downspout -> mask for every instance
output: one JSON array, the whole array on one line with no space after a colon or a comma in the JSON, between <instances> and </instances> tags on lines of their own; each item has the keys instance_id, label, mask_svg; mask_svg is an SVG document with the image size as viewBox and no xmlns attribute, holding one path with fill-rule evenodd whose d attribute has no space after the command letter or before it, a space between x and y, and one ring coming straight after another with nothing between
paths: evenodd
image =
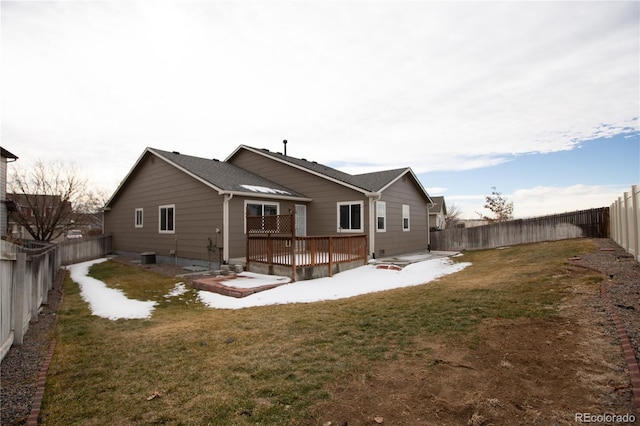
<instances>
[{"instance_id":1,"label":"downspout","mask_svg":"<svg viewBox=\"0 0 640 426\"><path fill-rule=\"evenodd\" d=\"M430 241L430 211L429 213L430 208L435 206L435 203L431 202L427 204L427 248L428 252L431 252Z\"/></svg>"},{"instance_id":2,"label":"downspout","mask_svg":"<svg viewBox=\"0 0 640 426\"><path fill-rule=\"evenodd\" d=\"M369 252L372 258L375 258L375 246L376 224L376 207L375 202L380 200L382 195L381 193L368 193L366 194L369 199Z\"/></svg>"},{"instance_id":3,"label":"downspout","mask_svg":"<svg viewBox=\"0 0 640 426\"><path fill-rule=\"evenodd\" d=\"M229 259L229 227L230 229L229 220L229 203L235 194L232 193L224 193L223 210L223 247L223 262L228 265Z\"/></svg>"}]
</instances>

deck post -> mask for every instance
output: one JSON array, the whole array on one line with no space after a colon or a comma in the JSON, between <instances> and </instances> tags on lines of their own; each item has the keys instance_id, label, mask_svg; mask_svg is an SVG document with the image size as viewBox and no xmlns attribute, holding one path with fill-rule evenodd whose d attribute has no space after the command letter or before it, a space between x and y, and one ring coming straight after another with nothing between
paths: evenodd
<instances>
[{"instance_id":1,"label":"deck post","mask_svg":"<svg viewBox=\"0 0 640 426\"><path fill-rule=\"evenodd\" d=\"M246 270L249 271L250 271L250 251L249 253L250 247L250 237L248 233L247 232L246 243L246 251L245 249L246 257ZM220 261L218 266L221 268L222 262Z\"/></svg>"},{"instance_id":2,"label":"deck post","mask_svg":"<svg viewBox=\"0 0 640 426\"><path fill-rule=\"evenodd\" d=\"M246 243L246 248L245 252L246 256L246 270L250 272L250 259L251 255L249 249L250 251L250 242L251 238L250 236L249 219L248 221L249 213L249 208L250 207L246 206L245 211L245 221ZM222 266L222 259L219 259L219 264L218 266L221 270ZM226 195L225 198L226 201ZM255 241L254 244L255 246Z\"/></svg>"},{"instance_id":3,"label":"deck post","mask_svg":"<svg viewBox=\"0 0 640 426\"><path fill-rule=\"evenodd\" d=\"M292 279L295 283L297 280L296 256L297 252L296 231L295 226L296 222L295 213L295 205L294 205L290 216L291 238L291 251L292 257L291 255L292 262L291 260L292 266Z\"/></svg>"},{"instance_id":4,"label":"deck post","mask_svg":"<svg viewBox=\"0 0 640 426\"><path fill-rule=\"evenodd\" d=\"M328 276L332 278L332 274L333 254L333 239L330 235L329 238L329 247L328 252L329 250L328 269Z\"/></svg>"}]
</instances>

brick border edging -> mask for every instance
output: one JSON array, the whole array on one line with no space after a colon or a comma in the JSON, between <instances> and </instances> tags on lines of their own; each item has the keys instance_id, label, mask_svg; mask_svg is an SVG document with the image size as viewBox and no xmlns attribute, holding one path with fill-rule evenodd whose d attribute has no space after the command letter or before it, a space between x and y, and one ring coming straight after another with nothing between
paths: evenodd
<instances>
[{"instance_id":1,"label":"brick border edging","mask_svg":"<svg viewBox=\"0 0 640 426\"><path fill-rule=\"evenodd\" d=\"M635 403L636 413L640 415L640 368L636 359L634 350L632 346L623 324L616 312L614 311L612 303L607 290L606 281L603 281L601 288L601 295L606 309L613 321L619 336L625 360L626 360L628 367L633 395L633 399Z\"/></svg>"},{"instance_id":2,"label":"brick border edging","mask_svg":"<svg viewBox=\"0 0 640 426\"><path fill-rule=\"evenodd\" d=\"M32 401L30 413L26 421L26 426L37 426L44 394L47 373L55 351L56 344L56 340L52 339L47 353L43 361L38 377L36 385L37 387L35 395ZM65 267L62 267L58 272L53 290L57 288L60 292L60 299L56 311L56 320L53 325L54 329L57 322L57 312L62 303L64 294L63 289L64 281L67 271Z\"/></svg>"},{"instance_id":3,"label":"brick border edging","mask_svg":"<svg viewBox=\"0 0 640 426\"><path fill-rule=\"evenodd\" d=\"M598 269L588 266L572 263L573 265L594 271L603 275L604 278L601 285L600 293L603 304L606 311L612 320L616 328L624 356L628 369L631 383L632 397L636 410L636 414L640 414L640 367L634 351L624 325L615 311L607 290L607 277L606 273ZM578 260L581 258L572 258L571 260Z\"/></svg>"},{"instance_id":4,"label":"brick border edging","mask_svg":"<svg viewBox=\"0 0 640 426\"><path fill-rule=\"evenodd\" d=\"M50 345L49 350L43 362L37 381L37 389L32 404L31 410L26 422L26 426L37 426L42 402L44 394L47 372L55 350L56 342L54 339Z\"/></svg>"}]
</instances>

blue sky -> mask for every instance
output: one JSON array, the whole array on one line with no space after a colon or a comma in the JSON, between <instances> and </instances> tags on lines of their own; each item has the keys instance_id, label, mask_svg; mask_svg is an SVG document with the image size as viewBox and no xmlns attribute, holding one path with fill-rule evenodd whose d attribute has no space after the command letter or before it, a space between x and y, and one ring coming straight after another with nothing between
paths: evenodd
<instances>
[{"instance_id":1,"label":"blue sky","mask_svg":"<svg viewBox=\"0 0 640 426\"><path fill-rule=\"evenodd\" d=\"M94 186L111 194L147 146L210 158L225 158L240 144L281 151L283 138L289 140L288 153L356 173L410 166L431 195L444 195L447 203L459 205L464 217L476 218L493 186L514 202L516 218L608 205L640 180L640 85L640 2L521 2L313 1L205 1L128 1L0 2L2 119L0 135L1 145L21 158L10 167L28 167L38 159L75 162Z\"/></svg>"},{"instance_id":2,"label":"blue sky","mask_svg":"<svg viewBox=\"0 0 640 426\"><path fill-rule=\"evenodd\" d=\"M592 140L581 143L575 149L542 154L538 153L517 155L496 166L462 171L424 173L418 176L422 182L429 182L434 195L446 195L445 201L449 204L454 204L466 212L465 217L478 218L478 214L491 215L489 211L483 208L485 196L491 194L493 186L514 203L514 215L522 218L599 207L608 207L618 195L611 199L610 194L629 190L629 182L640 183L640 132ZM483 194L473 196L467 194Z\"/></svg>"}]
</instances>

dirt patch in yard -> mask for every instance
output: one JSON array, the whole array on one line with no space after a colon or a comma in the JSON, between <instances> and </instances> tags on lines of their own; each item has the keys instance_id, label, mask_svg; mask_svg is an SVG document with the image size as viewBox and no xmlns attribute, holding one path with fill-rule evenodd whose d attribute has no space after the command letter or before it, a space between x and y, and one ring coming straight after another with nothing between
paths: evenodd
<instances>
[{"instance_id":1,"label":"dirt patch in yard","mask_svg":"<svg viewBox=\"0 0 640 426\"><path fill-rule=\"evenodd\" d=\"M550 317L524 318L513 320L495 318L484 320L476 334L457 341L415 342L428 350L429 356L403 357L373 364L366 374L330 386L331 399L315 407L320 425L457 425L580 424L578 413L594 415L631 415L618 420L636 419L631 424L640 424L640 417L634 405L628 366L623 356L618 334L603 304L597 286L577 285L561 305L557 315ZM631 293L637 294L640 275L633 275L639 270L632 265L632 272L625 279ZM567 273L585 273L577 266L567 268ZM630 327L640 326L637 310L633 322ZM622 424L611 418L602 424ZM638 302L627 298L625 303L633 305ZM594 256L612 256L598 252Z\"/></svg>"},{"instance_id":2,"label":"dirt patch in yard","mask_svg":"<svg viewBox=\"0 0 640 426\"><path fill-rule=\"evenodd\" d=\"M585 274L584 266L602 271L612 306L605 307L597 285L575 284L552 316L513 319L491 318L484 320L476 331L455 340L447 337L414 339L414 349L396 358L376 361L362 370L364 374L332 383L327 389L332 398L318 402L314 408L318 425L511 425L522 424L557 425L576 424L576 413L635 415L635 424L640 424L639 407L634 406L628 366L623 355L618 332L609 314L613 309L621 320L638 359L640 352L640 265L610 240L596 240L598 250L570 261L565 274ZM12 348L0 367L2 391L1 424L24 425L34 399L38 372L51 338L58 298L50 295L50 303L25 335L25 344ZM176 266L155 265L147 269L173 276L180 272ZM615 420L591 424L624 424Z\"/></svg>"}]
</instances>

